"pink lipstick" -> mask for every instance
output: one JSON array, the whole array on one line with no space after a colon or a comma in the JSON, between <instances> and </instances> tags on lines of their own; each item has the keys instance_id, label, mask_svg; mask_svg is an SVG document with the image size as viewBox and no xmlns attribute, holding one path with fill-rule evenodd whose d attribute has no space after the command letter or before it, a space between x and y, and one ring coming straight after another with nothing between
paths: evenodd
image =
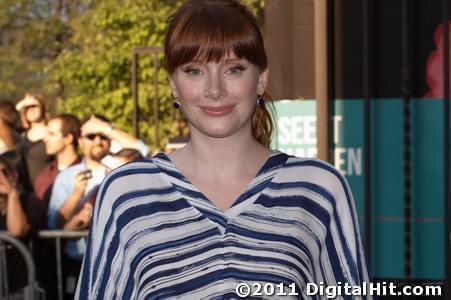
<instances>
[{"instance_id":1,"label":"pink lipstick","mask_svg":"<svg viewBox=\"0 0 451 300\"><path fill-rule=\"evenodd\" d=\"M233 110L233 105L227 105L223 106L216 106L218 107L210 106L205 106L201 107L202 111L206 114L210 116L217 117L223 116L229 113Z\"/></svg>"}]
</instances>

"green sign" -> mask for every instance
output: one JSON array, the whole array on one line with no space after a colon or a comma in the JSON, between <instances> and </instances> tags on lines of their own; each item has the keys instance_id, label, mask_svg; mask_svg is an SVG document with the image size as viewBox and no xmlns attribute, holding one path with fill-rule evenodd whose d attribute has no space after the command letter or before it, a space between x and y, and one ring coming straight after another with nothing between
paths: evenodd
<instances>
[{"instance_id":1,"label":"green sign","mask_svg":"<svg viewBox=\"0 0 451 300\"><path fill-rule=\"evenodd\" d=\"M444 278L443 227L443 140L443 101L428 99L412 99L411 104L411 157L412 233L412 269L414 278L435 280ZM403 278L403 253L404 249L403 236L404 212L403 191L403 112L401 99L376 99L371 104L371 154L372 242L371 273L374 278ZM355 199L361 226L363 225L364 199L364 140L363 99L358 99L334 100L333 129L333 151L334 165L347 179L350 185ZM312 100L284 100L275 102L277 119L277 126L273 141L273 148L301 157L316 157L316 102Z\"/></svg>"}]
</instances>

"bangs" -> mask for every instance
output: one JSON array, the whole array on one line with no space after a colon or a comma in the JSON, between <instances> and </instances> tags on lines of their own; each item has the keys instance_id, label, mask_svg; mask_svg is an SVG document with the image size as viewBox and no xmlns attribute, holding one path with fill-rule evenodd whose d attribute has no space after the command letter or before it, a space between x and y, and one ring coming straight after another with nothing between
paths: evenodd
<instances>
[{"instance_id":1,"label":"bangs","mask_svg":"<svg viewBox=\"0 0 451 300\"><path fill-rule=\"evenodd\" d=\"M264 49L263 40L256 23L250 23L248 18L246 18L232 9L215 9L214 5L199 8L192 10L191 14L185 14L182 19L178 20L176 28L169 28L169 32L165 47L166 67L169 74L173 73L177 67L190 62L218 62L227 57L230 53L234 53L238 58L247 60L261 69L266 69L267 65L266 55ZM177 18L176 14L169 20L172 24L173 18Z\"/></svg>"}]
</instances>

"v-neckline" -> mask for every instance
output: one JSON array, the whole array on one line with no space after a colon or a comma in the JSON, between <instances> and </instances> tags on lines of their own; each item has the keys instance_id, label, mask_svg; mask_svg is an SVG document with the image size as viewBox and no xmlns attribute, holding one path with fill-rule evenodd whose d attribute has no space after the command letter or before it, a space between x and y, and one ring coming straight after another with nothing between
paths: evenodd
<instances>
[{"instance_id":1,"label":"v-neckline","mask_svg":"<svg viewBox=\"0 0 451 300\"><path fill-rule=\"evenodd\" d=\"M157 153L154 157L163 160L167 166L164 171L169 171L167 175L173 178L169 178L170 183L179 194L184 198L186 198L187 189L179 186L175 184L174 179L183 181L189 188L189 192L195 192L196 195L200 197L217 213L224 217L229 216L236 206L240 205L253 194L252 191L254 186L259 186L257 199L259 197L261 192L266 186L275 177L275 173L267 177L262 178L262 174L267 174L272 170L276 169L282 166L289 157L285 154L276 150L272 150L270 154L259 170L246 187L225 211L222 210L188 179L181 171L164 152ZM198 210L202 210L191 202L190 205Z\"/></svg>"}]
</instances>

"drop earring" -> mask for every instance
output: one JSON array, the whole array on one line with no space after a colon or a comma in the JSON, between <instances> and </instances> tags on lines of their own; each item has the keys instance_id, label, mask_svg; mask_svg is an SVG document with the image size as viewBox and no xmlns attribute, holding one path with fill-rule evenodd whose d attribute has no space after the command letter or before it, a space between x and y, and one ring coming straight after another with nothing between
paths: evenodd
<instances>
[{"instance_id":1,"label":"drop earring","mask_svg":"<svg viewBox=\"0 0 451 300\"><path fill-rule=\"evenodd\" d=\"M173 107L176 109L180 109L181 105L182 106L179 100L177 99L176 98L173 102Z\"/></svg>"},{"instance_id":2,"label":"drop earring","mask_svg":"<svg viewBox=\"0 0 451 300\"><path fill-rule=\"evenodd\" d=\"M262 96L259 95L257 99L257 106L262 107L265 105L265 101Z\"/></svg>"}]
</instances>

